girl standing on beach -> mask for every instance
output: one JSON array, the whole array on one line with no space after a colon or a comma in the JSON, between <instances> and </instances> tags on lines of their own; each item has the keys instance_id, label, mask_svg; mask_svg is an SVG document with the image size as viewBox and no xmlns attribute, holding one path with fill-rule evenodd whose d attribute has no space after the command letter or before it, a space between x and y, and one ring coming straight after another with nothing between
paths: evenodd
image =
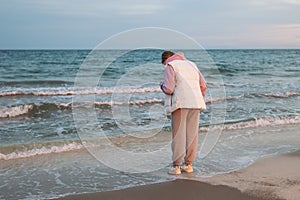
<instances>
[{"instance_id":1,"label":"girl standing on beach","mask_svg":"<svg viewBox=\"0 0 300 200\"><path fill-rule=\"evenodd\" d=\"M198 148L198 142L199 114L200 110L207 109L203 97L206 93L206 83L201 73L197 67L196 64L186 59L183 53L180 52L175 54L171 51L165 51L162 55L162 62L165 66L164 81L160 85L162 90L166 95L166 112L171 113L172 123L172 151L173 153L172 158L173 164L168 173L170 174L177 175L181 174L181 171L189 173L193 172L192 164L195 160ZM185 154L183 167L180 167L180 165L184 154Z\"/></svg>"}]
</instances>

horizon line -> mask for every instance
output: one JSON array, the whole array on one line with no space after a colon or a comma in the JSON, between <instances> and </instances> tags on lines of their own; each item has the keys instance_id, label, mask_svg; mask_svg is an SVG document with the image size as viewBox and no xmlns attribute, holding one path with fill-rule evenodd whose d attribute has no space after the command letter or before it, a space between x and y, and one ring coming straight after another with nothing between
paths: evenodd
<instances>
[{"instance_id":1,"label":"horizon line","mask_svg":"<svg viewBox=\"0 0 300 200\"><path fill-rule=\"evenodd\" d=\"M266 47L262 48L256 47L257 48L252 48L248 47L250 48L212 48L194 49L185 48L179 49L172 49L175 50L300 50L300 47L296 47L280 48L270 48ZM20 50L18 51L27 50L98 50L91 48L4 48L0 48L0 51L7 51ZM116 48L115 48L109 48L107 49L97 49L99 50L138 50L136 49ZM152 48L144 48L146 49L150 49ZM153 47L152 49L155 50ZM170 48L165 48L168 49ZM142 49L141 47L140 49Z\"/></svg>"}]
</instances>

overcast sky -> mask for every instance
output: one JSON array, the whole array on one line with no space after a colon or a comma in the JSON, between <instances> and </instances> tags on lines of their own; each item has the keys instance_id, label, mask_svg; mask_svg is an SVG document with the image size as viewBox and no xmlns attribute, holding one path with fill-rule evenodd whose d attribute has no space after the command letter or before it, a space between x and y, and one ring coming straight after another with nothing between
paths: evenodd
<instances>
[{"instance_id":1,"label":"overcast sky","mask_svg":"<svg viewBox=\"0 0 300 200\"><path fill-rule=\"evenodd\" d=\"M159 27L173 29L188 35L196 40L206 48L300 48L300 0L175 0L171 1L153 0L142 1L134 0L0 0L0 49L30 49L34 48L69 49L77 48L89 49L94 48L97 44L115 34L129 29L145 27Z\"/></svg>"}]
</instances>

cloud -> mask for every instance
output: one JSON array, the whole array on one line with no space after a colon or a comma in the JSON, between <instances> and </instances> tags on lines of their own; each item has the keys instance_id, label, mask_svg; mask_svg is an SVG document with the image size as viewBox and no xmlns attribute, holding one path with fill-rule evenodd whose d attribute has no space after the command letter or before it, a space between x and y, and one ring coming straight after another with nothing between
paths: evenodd
<instances>
[{"instance_id":1,"label":"cloud","mask_svg":"<svg viewBox=\"0 0 300 200\"><path fill-rule=\"evenodd\" d=\"M291 6L300 5L300 1L298 0L253 0L248 2L250 3L248 4L255 6L267 6L271 8L281 8L283 6Z\"/></svg>"},{"instance_id":2,"label":"cloud","mask_svg":"<svg viewBox=\"0 0 300 200\"><path fill-rule=\"evenodd\" d=\"M161 2L154 2L148 3L140 1L132 0L119 0L115 1L93 0L88 1L80 0L71 1L65 0L53 0L49 1L31 0L23 1L23 4L31 5L36 10L53 14L65 15L80 16L101 16L109 14L130 15L145 15L154 14L163 11L166 6Z\"/></svg>"},{"instance_id":3,"label":"cloud","mask_svg":"<svg viewBox=\"0 0 300 200\"><path fill-rule=\"evenodd\" d=\"M154 14L163 10L165 7L164 5L154 4L148 4L142 3L144 4L138 4L121 7L120 6L119 10L121 14L130 15L139 15Z\"/></svg>"},{"instance_id":4,"label":"cloud","mask_svg":"<svg viewBox=\"0 0 300 200\"><path fill-rule=\"evenodd\" d=\"M200 42L207 46L213 46L221 48L237 48L235 47L242 48L300 48L300 24L261 24L259 25L251 25L246 28L241 32L233 34L217 34L213 36L201 36L197 38Z\"/></svg>"}]
</instances>

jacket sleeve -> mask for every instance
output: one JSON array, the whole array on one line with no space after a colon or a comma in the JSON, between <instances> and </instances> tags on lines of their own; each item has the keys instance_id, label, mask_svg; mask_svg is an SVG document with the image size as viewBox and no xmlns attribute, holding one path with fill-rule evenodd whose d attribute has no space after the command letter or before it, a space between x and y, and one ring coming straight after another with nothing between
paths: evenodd
<instances>
[{"instance_id":1,"label":"jacket sleeve","mask_svg":"<svg viewBox=\"0 0 300 200\"><path fill-rule=\"evenodd\" d=\"M164 81L161 85L161 88L164 93L168 95L172 95L175 89L176 80L175 77L175 72L172 66L170 65L168 65L165 70L164 77Z\"/></svg>"},{"instance_id":2,"label":"jacket sleeve","mask_svg":"<svg viewBox=\"0 0 300 200\"><path fill-rule=\"evenodd\" d=\"M206 94L207 87L206 82L201 72L199 70L199 82L201 91L203 96L207 95Z\"/></svg>"}]
</instances>

